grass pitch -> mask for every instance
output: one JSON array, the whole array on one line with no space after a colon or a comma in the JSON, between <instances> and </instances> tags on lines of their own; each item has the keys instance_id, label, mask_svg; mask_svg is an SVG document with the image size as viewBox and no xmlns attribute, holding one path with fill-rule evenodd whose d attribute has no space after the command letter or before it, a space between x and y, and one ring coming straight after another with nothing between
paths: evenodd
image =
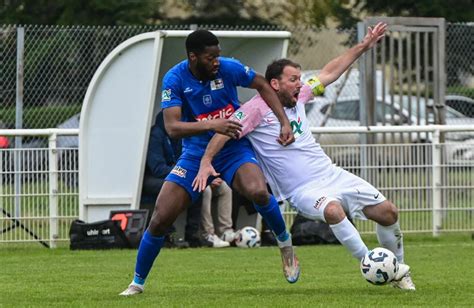
<instances>
[{"instance_id":1,"label":"grass pitch","mask_svg":"<svg viewBox=\"0 0 474 308\"><path fill-rule=\"evenodd\" d=\"M39 245L0 244L0 258L2 267L0 271L0 307L34 306L85 307L149 306L240 307L310 307L321 306L325 307L380 306L392 307L409 306L474 306L474 242L469 234L459 235L445 235L439 238L429 236L405 235L406 262L412 267L412 275L417 287L417 292L400 291L389 286L372 286L363 280L357 263L342 246L304 246L296 248L302 268L301 280L292 285L286 282L281 271L279 252L276 247L249 249L230 248L220 249L207 248L178 250L174 249L163 249L147 281L145 293L135 297L125 298L117 296L131 280L136 254L135 250L91 251L71 251L66 247L50 250L43 248ZM364 237L370 247L376 247L374 237Z\"/></svg>"}]
</instances>

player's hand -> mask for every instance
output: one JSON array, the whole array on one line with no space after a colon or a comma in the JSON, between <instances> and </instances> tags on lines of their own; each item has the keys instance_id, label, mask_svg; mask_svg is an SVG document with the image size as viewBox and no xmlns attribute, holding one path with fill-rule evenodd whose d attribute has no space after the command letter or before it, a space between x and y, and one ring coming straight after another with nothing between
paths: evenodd
<instances>
[{"instance_id":1,"label":"player's hand","mask_svg":"<svg viewBox=\"0 0 474 308\"><path fill-rule=\"evenodd\" d=\"M198 173L193 181L192 185L193 187L193 191L196 191L200 192L204 191L207 185L207 180L209 176L213 176L217 177L221 174L217 173L209 161L202 160L201 163Z\"/></svg>"},{"instance_id":2,"label":"player's hand","mask_svg":"<svg viewBox=\"0 0 474 308\"><path fill-rule=\"evenodd\" d=\"M294 142L295 140L294 135L292 129L290 125L282 125L281 127L280 134L279 138L277 140L281 145L286 146Z\"/></svg>"},{"instance_id":3,"label":"player's hand","mask_svg":"<svg viewBox=\"0 0 474 308\"><path fill-rule=\"evenodd\" d=\"M379 22L372 28L373 27L368 27L368 29L367 33L362 42L366 47L368 49L373 47L379 40L385 36L385 33L387 29L387 24L383 23L384 22Z\"/></svg>"},{"instance_id":4,"label":"player's hand","mask_svg":"<svg viewBox=\"0 0 474 308\"><path fill-rule=\"evenodd\" d=\"M240 122L229 119L225 119L222 118L218 119L211 120L213 126L212 129L217 133L219 133L225 135L237 140L242 130L242 125Z\"/></svg>"}]
</instances>

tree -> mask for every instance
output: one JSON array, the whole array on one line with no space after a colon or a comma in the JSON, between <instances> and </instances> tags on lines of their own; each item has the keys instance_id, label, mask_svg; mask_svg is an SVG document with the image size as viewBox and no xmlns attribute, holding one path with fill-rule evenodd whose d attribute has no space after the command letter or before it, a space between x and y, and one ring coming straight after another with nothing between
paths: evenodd
<instances>
[{"instance_id":1,"label":"tree","mask_svg":"<svg viewBox=\"0 0 474 308\"><path fill-rule=\"evenodd\" d=\"M472 0L458 0L454 1L436 0L394 0L390 1L382 0L356 0L356 6L359 6L369 14L385 14L388 16L405 16L428 17L444 17L447 21L454 22L465 22L474 20L474 6Z\"/></svg>"},{"instance_id":2,"label":"tree","mask_svg":"<svg viewBox=\"0 0 474 308\"><path fill-rule=\"evenodd\" d=\"M161 18L158 15L158 8L162 0L130 0L126 1L108 0L12 0L5 1L4 5L0 10L0 21L4 24L40 24L51 25L55 24L62 25L113 25L142 24Z\"/></svg>"}]
</instances>

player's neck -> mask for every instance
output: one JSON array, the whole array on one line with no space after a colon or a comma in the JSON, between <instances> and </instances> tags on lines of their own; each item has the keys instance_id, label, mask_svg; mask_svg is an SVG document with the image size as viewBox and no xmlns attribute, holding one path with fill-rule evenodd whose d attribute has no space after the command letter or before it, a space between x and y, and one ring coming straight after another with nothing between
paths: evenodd
<instances>
[{"instance_id":1,"label":"player's neck","mask_svg":"<svg viewBox=\"0 0 474 308\"><path fill-rule=\"evenodd\" d=\"M201 74L199 72L196 68L191 66L192 65L188 65L188 68L191 73L197 80L201 81L205 81L210 80L205 76L204 76Z\"/></svg>"}]
</instances>

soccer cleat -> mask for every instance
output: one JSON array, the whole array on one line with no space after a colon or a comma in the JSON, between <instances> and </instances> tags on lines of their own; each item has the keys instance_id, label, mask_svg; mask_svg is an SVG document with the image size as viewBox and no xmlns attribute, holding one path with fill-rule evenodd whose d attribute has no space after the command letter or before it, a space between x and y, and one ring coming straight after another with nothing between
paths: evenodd
<instances>
[{"instance_id":1,"label":"soccer cleat","mask_svg":"<svg viewBox=\"0 0 474 308\"><path fill-rule=\"evenodd\" d=\"M133 283L129 285L128 288L119 294L121 296L131 296L143 293L144 287L136 284L134 284Z\"/></svg>"},{"instance_id":2,"label":"soccer cleat","mask_svg":"<svg viewBox=\"0 0 474 308\"><path fill-rule=\"evenodd\" d=\"M213 234L208 234L206 238L206 242L208 247L218 248L222 248L229 247L231 243L221 240L217 235Z\"/></svg>"},{"instance_id":3,"label":"soccer cleat","mask_svg":"<svg viewBox=\"0 0 474 308\"><path fill-rule=\"evenodd\" d=\"M408 265L399 263L399 269L397 273L397 274L392 282L392 286L396 288L407 290L411 290L415 291L417 289L416 288L411 278L410 272L410 268Z\"/></svg>"},{"instance_id":4,"label":"soccer cleat","mask_svg":"<svg viewBox=\"0 0 474 308\"><path fill-rule=\"evenodd\" d=\"M300 269L299 262L294 252L294 249L292 245L291 238L283 242L278 241L278 246L279 246L282 259L283 268L283 272L286 279L289 283L294 283L298 280L300 273Z\"/></svg>"}]
</instances>

